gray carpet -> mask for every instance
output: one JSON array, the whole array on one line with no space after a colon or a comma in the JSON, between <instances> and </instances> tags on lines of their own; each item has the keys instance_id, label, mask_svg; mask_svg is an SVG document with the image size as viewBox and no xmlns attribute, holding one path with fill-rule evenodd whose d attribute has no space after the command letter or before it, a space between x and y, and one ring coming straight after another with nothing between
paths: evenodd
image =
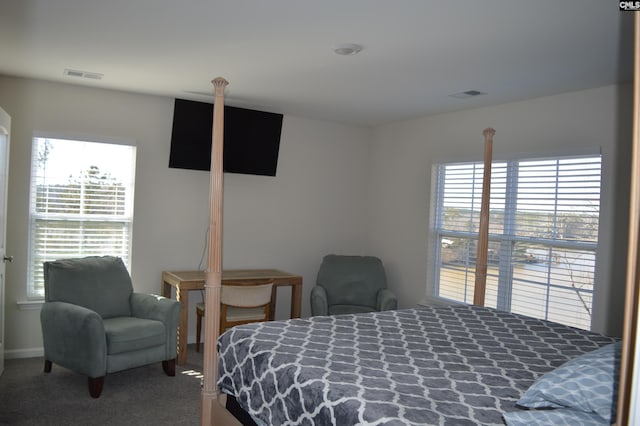
<instances>
[{"instance_id":1,"label":"gray carpet","mask_svg":"<svg viewBox=\"0 0 640 426\"><path fill-rule=\"evenodd\" d=\"M202 360L202 352L196 353L194 345L189 345L187 364L176 366L176 377L169 377L163 371L160 363L106 375L103 391L99 399L92 399L88 392L87 378L54 364L51 373L43 373L43 358L16 359L5 360L5 370L0 379L0 425L58 426L93 425L146 425L163 426L200 425L200 407Z\"/></svg>"}]
</instances>

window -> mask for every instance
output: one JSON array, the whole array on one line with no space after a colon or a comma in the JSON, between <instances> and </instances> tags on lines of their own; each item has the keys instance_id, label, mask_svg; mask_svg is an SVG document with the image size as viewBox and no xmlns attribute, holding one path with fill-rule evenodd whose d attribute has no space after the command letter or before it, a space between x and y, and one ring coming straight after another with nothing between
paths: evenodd
<instances>
[{"instance_id":1,"label":"window","mask_svg":"<svg viewBox=\"0 0 640 426\"><path fill-rule=\"evenodd\" d=\"M503 310L549 320L590 330L598 236L601 166L601 156L524 160L492 163L492 169L485 305ZM473 303L475 267L482 187L483 163L463 163L437 165L437 185L435 223L436 246L434 296L463 303Z\"/></svg>"},{"instance_id":2,"label":"window","mask_svg":"<svg viewBox=\"0 0 640 426\"><path fill-rule=\"evenodd\" d=\"M130 254L133 217L133 202L135 167L135 146L37 137L33 140L30 194L30 225L27 298L44 298L43 262L56 259L97 255L113 255L122 257L126 265L130 268Z\"/></svg>"}]
</instances>

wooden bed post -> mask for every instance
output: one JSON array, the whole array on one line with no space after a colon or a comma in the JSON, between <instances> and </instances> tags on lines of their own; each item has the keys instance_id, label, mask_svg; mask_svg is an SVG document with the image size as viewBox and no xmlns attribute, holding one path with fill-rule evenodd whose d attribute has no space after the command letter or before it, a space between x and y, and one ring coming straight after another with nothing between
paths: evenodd
<instances>
[{"instance_id":1,"label":"wooden bed post","mask_svg":"<svg viewBox=\"0 0 640 426\"><path fill-rule=\"evenodd\" d=\"M623 328L619 386L618 390L617 415L616 425L628 425L631 414L633 392L640 392L640 389L634 389L634 377L638 376L638 366L634 362L637 345L638 322L640 298L640 168L640 19L638 12L634 12L634 40L635 44L634 51L633 119L632 138L630 198L627 258L624 328Z\"/></svg>"},{"instance_id":2,"label":"wooden bed post","mask_svg":"<svg viewBox=\"0 0 640 426\"><path fill-rule=\"evenodd\" d=\"M484 157L484 168L479 230L477 249L474 295L474 305L484 306L485 298L487 266L488 240L489 213L490 203L491 168L492 164L492 151L493 137L496 131L492 128L487 128L482 132L485 138Z\"/></svg>"},{"instance_id":3,"label":"wooden bed post","mask_svg":"<svg viewBox=\"0 0 640 426\"><path fill-rule=\"evenodd\" d=\"M222 214L223 182L224 90L228 83L224 78L218 77L213 80L214 90L214 102L210 181L210 203L208 245L208 262L205 281L205 306L206 304L203 372L204 377L202 390L201 419L201 425L211 426L215 409L214 404L218 404L217 371L218 357L216 346L219 328L219 315L222 269Z\"/></svg>"}]
</instances>

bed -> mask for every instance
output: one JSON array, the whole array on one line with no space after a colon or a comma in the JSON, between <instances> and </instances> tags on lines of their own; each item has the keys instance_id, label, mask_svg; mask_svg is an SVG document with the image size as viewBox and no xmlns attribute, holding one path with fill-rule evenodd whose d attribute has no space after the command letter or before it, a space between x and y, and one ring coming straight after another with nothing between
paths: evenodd
<instances>
[{"instance_id":1,"label":"bed","mask_svg":"<svg viewBox=\"0 0 640 426\"><path fill-rule=\"evenodd\" d=\"M540 377L575 358L613 344L616 339L562 325L476 306L441 306L362 314L287 320L240 326L229 330L219 337L219 386L222 392L229 394L257 425L451 425L504 424L503 414L521 410L516 405L523 394Z\"/></svg>"}]
</instances>

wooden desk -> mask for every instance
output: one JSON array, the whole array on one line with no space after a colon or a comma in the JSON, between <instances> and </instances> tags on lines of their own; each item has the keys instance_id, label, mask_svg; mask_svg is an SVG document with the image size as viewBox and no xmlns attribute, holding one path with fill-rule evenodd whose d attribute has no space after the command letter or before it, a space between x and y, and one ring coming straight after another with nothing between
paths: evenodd
<instances>
[{"instance_id":1,"label":"wooden desk","mask_svg":"<svg viewBox=\"0 0 640 426\"><path fill-rule=\"evenodd\" d=\"M205 282L205 271L162 271L162 296L171 298L171 287L176 288L176 299L181 303L181 310L178 331L178 343L177 364L185 364L187 356L188 314L188 292L194 290L203 290ZM222 284L235 281L249 281L273 280L274 287L285 286L292 286L290 316L292 318L299 318L301 314L302 282L302 276L274 269L252 269L250 270L227 270L222 272ZM276 297L274 296L271 301L271 310L270 319L274 320Z\"/></svg>"}]
</instances>

